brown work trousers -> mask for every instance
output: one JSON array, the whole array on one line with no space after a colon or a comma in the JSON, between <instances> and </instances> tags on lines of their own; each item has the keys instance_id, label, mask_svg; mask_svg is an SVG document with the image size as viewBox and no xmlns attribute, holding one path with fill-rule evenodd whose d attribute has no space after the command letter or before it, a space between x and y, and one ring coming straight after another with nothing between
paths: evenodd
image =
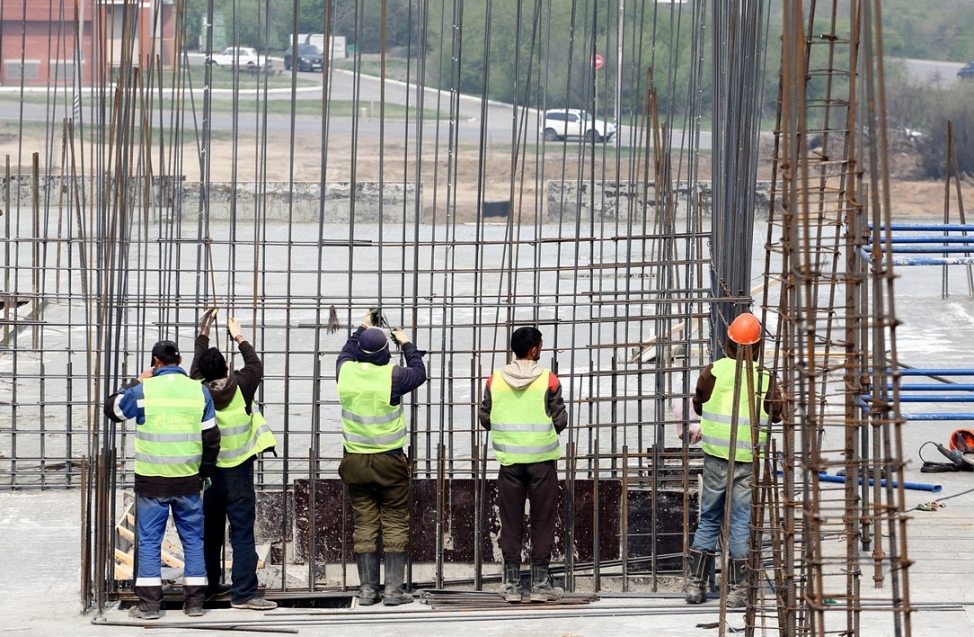
<instances>
[{"instance_id":1,"label":"brown work trousers","mask_svg":"<svg viewBox=\"0 0 974 637\"><path fill-rule=\"evenodd\" d=\"M534 463L500 466L497 483L499 510L501 523L500 546L505 563L520 563L522 554L525 531L525 500L530 502L531 552L531 564L536 565L549 565L554 541L555 524L558 512L559 488L555 460Z\"/></svg>"},{"instance_id":2,"label":"brown work trousers","mask_svg":"<svg viewBox=\"0 0 974 637\"><path fill-rule=\"evenodd\" d=\"M401 553L407 550L409 531L409 501L410 467L403 453L389 454L385 453L369 454L347 453L339 466L339 475L348 489L354 514L354 553L373 553L379 549L378 541L381 529L382 545L385 552Z\"/></svg>"}]
</instances>

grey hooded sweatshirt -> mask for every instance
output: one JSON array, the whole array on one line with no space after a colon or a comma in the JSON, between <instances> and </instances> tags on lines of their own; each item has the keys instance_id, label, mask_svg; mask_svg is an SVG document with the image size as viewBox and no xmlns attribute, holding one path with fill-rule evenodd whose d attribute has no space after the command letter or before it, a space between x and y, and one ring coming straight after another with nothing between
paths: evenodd
<instances>
[{"instance_id":1,"label":"grey hooded sweatshirt","mask_svg":"<svg viewBox=\"0 0 974 637\"><path fill-rule=\"evenodd\" d=\"M517 359L500 370L500 374L511 387L517 390L521 390L527 387L546 370L535 361L526 359ZM568 417L562 394L561 384L555 374L550 373L548 387L545 393L545 407L547 415L552 418L554 428L559 435L568 425ZM481 425L489 431L491 427L490 415L492 406L491 385L493 375L487 381L483 399L479 411L479 418Z\"/></svg>"}]
</instances>

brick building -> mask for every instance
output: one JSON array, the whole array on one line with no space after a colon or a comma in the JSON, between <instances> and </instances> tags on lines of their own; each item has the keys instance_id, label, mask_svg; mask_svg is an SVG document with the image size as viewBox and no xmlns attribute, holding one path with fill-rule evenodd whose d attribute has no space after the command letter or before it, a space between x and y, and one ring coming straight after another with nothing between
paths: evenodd
<instances>
[{"instance_id":1,"label":"brick building","mask_svg":"<svg viewBox=\"0 0 974 637\"><path fill-rule=\"evenodd\" d=\"M146 66L158 56L167 67L175 60L174 31L174 0L77 0L0 0L0 85L44 85L54 83L71 83L75 75L75 63L80 60L80 75L83 84L111 76L111 69L129 65Z\"/></svg>"}]
</instances>

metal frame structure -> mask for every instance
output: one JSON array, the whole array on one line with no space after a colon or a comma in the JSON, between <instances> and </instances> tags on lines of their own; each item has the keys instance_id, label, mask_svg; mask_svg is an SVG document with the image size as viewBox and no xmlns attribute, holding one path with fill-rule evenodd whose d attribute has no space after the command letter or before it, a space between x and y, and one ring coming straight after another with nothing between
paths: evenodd
<instances>
[{"instance_id":1,"label":"metal frame structure","mask_svg":"<svg viewBox=\"0 0 974 637\"><path fill-rule=\"evenodd\" d=\"M748 634L770 630L786 635L856 634L864 610L888 612L896 635L911 634L903 492L899 402L891 265L876 257L891 249L878 0L856 0L842 17L837 6L781 2L781 85L765 251L754 244L760 121L755 90L771 33L771 6L761 0L632 6L589 0L573 20L569 61L617 45L617 80L638 84L640 97L614 144L544 142L538 131L540 108L512 105L498 115L484 75L471 136L466 96L461 96L464 24L489 17L459 3L437 7L444 30L417 8L410 26L426 40L437 26L440 69L427 68L436 58L410 52L403 119L389 115L388 50L382 48L377 100L367 95L361 54L353 62L350 105L332 96L343 77L327 54L323 82L308 86L293 68L288 78L193 68L181 35L177 67L132 55L135 24L100 25L99 32L131 34L120 60L99 48L90 53L96 79L47 93L42 115L21 114L22 149L7 157L4 178L3 388L0 473L6 489L83 487L83 605L101 609L125 590L111 567L119 493L131 486L131 426L110 424L99 412L106 395L142 368L154 340L174 338L187 353L200 312L211 306L240 319L268 370L258 400L281 441L280 457L260 459L257 473L276 565L270 587L297 594L348 588L348 508L336 474L341 452L334 360L357 318L376 306L428 353L429 382L408 401L414 487L413 582L484 588L495 575L489 491L495 466L475 416L485 378L506 361L509 333L520 324L536 324L545 335L545 363L562 379L572 422L562 441L565 503L558 545L569 590L634 589L636 578L650 577L647 594L678 584L693 522L694 454L672 434L688 418L693 378L719 351L728 319L755 300L769 336L757 359L776 372L788 398L787 419L771 431L776 445L756 466L751 602L746 617ZM550 4L518 3L514 73L517 95L538 96L551 66ZM595 98L622 90L592 68L578 73L585 88L563 95L602 113ZM713 116L712 187L701 169L704 116ZM507 202L508 217L496 225L481 213L494 198ZM836 152L815 158L806 145L814 131ZM848 481L829 488L817 476L840 467ZM654 29L666 11L673 29L660 42ZM861 118L874 133L867 146L854 133ZM268 34L271 3L260 0L262 33ZM865 417L857 401L866 386L875 388ZM177 33L184 33L185 5L176 0ZM703 97L707 75L715 78L711 109ZM678 55L689 56L688 75L675 74ZM298 101L309 96L320 110L311 117ZM753 287L752 260L763 258L762 275ZM356 3L355 29L363 29L363 3ZM878 588L870 595L861 580L871 575ZM332 34L331 12L325 11L322 32ZM671 60L652 57L666 43ZM313 179L299 175L310 162Z\"/></svg>"}]
</instances>

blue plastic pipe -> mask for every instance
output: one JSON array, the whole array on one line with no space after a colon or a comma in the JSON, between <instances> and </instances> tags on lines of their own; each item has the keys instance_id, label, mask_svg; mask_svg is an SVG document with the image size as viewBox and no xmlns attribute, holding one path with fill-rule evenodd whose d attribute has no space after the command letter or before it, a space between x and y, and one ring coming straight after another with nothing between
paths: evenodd
<instances>
[{"instance_id":1,"label":"blue plastic pipe","mask_svg":"<svg viewBox=\"0 0 974 637\"><path fill-rule=\"evenodd\" d=\"M904 482L902 486L906 489L927 491L934 492L940 492L942 489L942 485L936 484L917 483L911 482ZM845 483L845 476L834 476L823 472L819 474L819 480L824 482L841 483ZM881 479L880 486L886 486L887 480ZM870 478L868 483L871 487L874 483L874 479ZM892 487L897 487L898 483L892 482ZM857 483L862 484L862 478L859 478Z\"/></svg>"}]
</instances>

